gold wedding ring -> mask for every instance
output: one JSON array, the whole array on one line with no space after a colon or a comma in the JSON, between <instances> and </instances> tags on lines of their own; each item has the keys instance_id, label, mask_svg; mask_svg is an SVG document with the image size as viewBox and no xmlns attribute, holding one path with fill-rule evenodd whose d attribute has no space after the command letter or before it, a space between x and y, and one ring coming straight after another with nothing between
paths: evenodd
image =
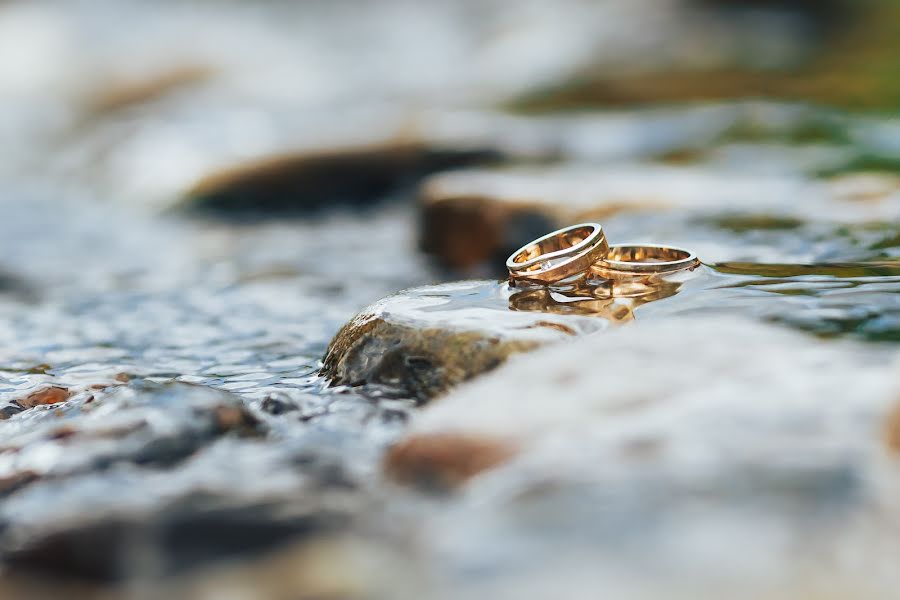
<instances>
[{"instance_id":1,"label":"gold wedding ring","mask_svg":"<svg viewBox=\"0 0 900 600\"><path fill-rule=\"evenodd\" d=\"M574 275L587 271L592 265L605 257L609 251L609 246L601 226L596 223L584 223L557 230L533 241L516 251L508 258L506 263L511 279L546 284L554 283Z\"/></svg>"},{"instance_id":2,"label":"gold wedding ring","mask_svg":"<svg viewBox=\"0 0 900 600\"><path fill-rule=\"evenodd\" d=\"M696 255L690 251L677 247L652 244L618 244L610 247L609 251L606 256L596 261L591 270L598 275L606 279L617 279L628 278L669 273L686 269L692 269L700 264Z\"/></svg>"}]
</instances>

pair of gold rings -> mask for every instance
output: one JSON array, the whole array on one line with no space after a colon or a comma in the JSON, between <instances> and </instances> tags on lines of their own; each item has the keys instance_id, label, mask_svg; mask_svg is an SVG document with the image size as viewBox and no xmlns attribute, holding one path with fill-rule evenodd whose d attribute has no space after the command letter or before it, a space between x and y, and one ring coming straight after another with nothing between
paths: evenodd
<instances>
[{"instance_id":1,"label":"pair of gold rings","mask_svg":"<svg viewBox=\"0 0 900 600\"><path fill-rule=\"evenodd\" d=\"M509 256L506 263L511 280L545 284L551 284L590 271L606 279L621 279L669 273L686 269L692 269L699 265L696 255L689 251L676 247L652 244L622 244L610 246L601 225L594 223L582 223L557 230L530 242Z\"/></svg>"}]
</instances>

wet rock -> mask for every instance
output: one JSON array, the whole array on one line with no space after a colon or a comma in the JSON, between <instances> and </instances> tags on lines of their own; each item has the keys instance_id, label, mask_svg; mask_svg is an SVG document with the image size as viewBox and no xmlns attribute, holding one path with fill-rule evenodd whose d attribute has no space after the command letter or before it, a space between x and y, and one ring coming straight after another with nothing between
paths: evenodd
<instances>
[{"instance_id":1,"label":"wet rock","mask_svg":"<svg viewBox=\"0 0 900 600\"><path fill-rule=\"evenodd\" d=\"M604 329L611 323L631 319L630 303L621 304L608 297L608 292L598 291L599 298L591 297L555 300L545 288L519 289L497 281L471 281L411 289L385 298L362 312L339 331L330 344L321 373L336 385L358 386L364 384L382 386L403 397L411 397L423 402L480 373L496 368L510 356L545 344ZM580 313L577 307L581 302L588 303Z\"/></svg>"},{"instance_id":2,"label":"wet rock","mask_svg":"<svg viewBox=\"0 0 900 600\"><path fill-rule=\"evenodd\" d=\"M0 270L0 292L5 292L15 288L17 283L16 278Z\"/></svg>"},{"instance_id":3,"label":"wet rock","mask_svg":"<svg viewBox=\"0 0 900 600\"><path fill-rule=\"evenodd\" d=\"M335 513L291 514L280 507L263 505L231 506L219 499L198 497L174 503L149 518L120 516L86 523L36 539L3 554L3 561L13 574L51 574L56 578L104 582L112 582L134 577L136 569L144 571L144 575L168 576L182 573L214 561L231 560L272 550L288 542L337 530L347 519ZM146 552L153 552L153 557L146 556Z\"/></svg>"},{"instance_id":4,"label":"wet rock","mask_svg":"<svg viewBox=\"0 0 900 600\"><path fill-rule=\"evenodd\" d=\"M378 146L313 151L291 155L274 156L208 175L195 184L179 207L190 213L246 218L254 216L263 217L274 213L280 215L301 215L338 206L362 206L369 205L404 187L409 187L428 172L479 162L488 162L495 157L490 150L443 150L412 143L386 141Z\"/></svg>"},{"instance_id":5,"label":"wet rock","mask_svg":"<svg viewBox=\"0 0 900 600\"><path fill-rule=\"evenodd\" d=\"M137 386L114 388L98 396L83 394L74 397L65 409L29 413L4 422L3 443L0 449L0 476L13 480L27 473L46 479L57 479L101 471L123 464L151 467L170 467L191 456L200 449L227 434L242 437L258 437L265 434L265 426L243 404L238 398L227 393L185 384L142 384ZM39 398L58 402L63 392L39 391Z\"/></svg>"},{"instance_id":6,"label":"wet rock","mask_svg":"<svg viewBox=\"0 0 900 600\"><path fill-rule=\"evenodd\" d=\"M7 419L21 412L25 409L20 406L15 404L11 404L0 409L0 419Z\"/></svg>"},{"instance_id":7,"label":"wet rock","mask_svg":"<svg viewBox=\"0 0 900 600\"><path fill-rule=\"evenodd\" d=\"M278 416L290 412L299 411L300 407L288 397L282 394L273 394L266 397L261 404L261 409L270 414Z\"/></svg>"},{"instance_id":8,"label":"wet rock","mask_svg":"<svg viewBox=\"0 0 900 600\"><path fill-rule=\"evenodd\" d=\"M39 295L33 284L20 276L19 275L6 272L0 269L0 299L6 297L20 300L26 302L33 302L37 300Z\"/></svg>"},{"instance_id":9,"label":"wet rock","mask_svg":"<svg viewBox=\"0 0 900 600\"><path fill-rule=\"evenodd\" d=\"M356 459L348 467L340 458L343 437L324 423L310 439L284 419L267 423L234 394L195 385L132 382L128 385L98 392L90 403L83 393L74 395L65 405L52 411L30 411L2 424L3 445L0 449L0 559L5 576L30 580L49 576L60 584L71 579L88 582L145 582L161 576L179 575L214 563L260 556L279 547L342 530L367 498L358 488L357 466L364 468L365 452L358 442L359 423L355 423ZM265 443L270 426L278 427L279 443Z\"/></svg>"},{"instance_id":10,"label":"wet rock","mask_svg":"<svg viewBox=\"0 0 900 600\"><path fill-rule=\"evenodd\" d=\"M41 389L30 394L24 398L17 400L16 403L24 409L31 408L36 406L60 403L65 401L71 396L71 392L67 388L53 386Z\"/></svg>"},{"instance_id":11,"label":"wet rock","mask_svg":"<svg viewBox=\"0 0 900 600\"><path fill-rule=\"evenodd\" d=\"M755 175L724 170L711 166L672 166L625 164L602 167L567 166L559 167L526 167L511 169L473 169L432 176L421 184L419 199L421 214L420 247L450 267L467 271L488 262L501 267L506 256L520 246L550 230L581 221L607 221L619 215L652 216L656 218L686 216L709 222L722 222L728 229L742 228L789 229L809 223L846 224L872 222L892 222L900 217L900 194L883 191L873 202L859 202L843 181L816 181L798 174L771 175L763 179ZM617 241L615 231L606 231L613 242Z\"/></svg>"},{"instance_id":12,"label":"wet rock","mask_svg":"<svg viewBox=\"0 0 900 600\"><path fill-rule=\"evenodd\" d=\"M678 319L638 323L510 359L504 366L452 392L416 413L408 433L387 457L387 472L412 464L411 477L419 482L454 481L494 445L515 449L511 458L484 463L481 471L464 484L448 507L426 517L426 527L451 569L486 569L491 576L472 587L560 583L546 570L548 561L577 577L573 589L614 584L620 592L648 591L646 573L656 573L649 590L678 594L707 579L710 568L717 570L716 582L732 589L761 585L788 585L800 569L806 578L833 577L890 591L895 578L856 566L877 564L887 549L897 549L892 516L898 507L896 461L886 461L882 424L895 407L898 390L896 354L888 349L843 342L823 343L817 338L741 319ZM584 562L556 557L575 543ZM740 557L729 550L741 545Z\"/></svg>"}]
</instances>

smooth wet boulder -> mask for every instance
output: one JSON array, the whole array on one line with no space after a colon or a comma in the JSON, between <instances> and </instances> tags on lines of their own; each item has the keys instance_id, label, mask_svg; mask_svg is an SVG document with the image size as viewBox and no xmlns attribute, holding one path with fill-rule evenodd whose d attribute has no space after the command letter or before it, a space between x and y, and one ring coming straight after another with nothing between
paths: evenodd
<instances>
[{"instance_id":1,"label":"smooth wet boulder","mask_svg":"<svg viewBox=\"0 0 900 600\"><path fill-rule=\"evenodd\" d=\"M412 289L390 296L367 308L340 330L329 346L321 373L336 385L358 386L364 384L384 387L401 396L412 397L423 402L474 376L497 367L511 356L547 344L602 330L612 323L631 320L632 300L616 301L610 298L555 299L547 288L519 289L498 281L468 281Z\"/></svg>"},{"instance_id":2,"label":"smooth wet boulder","mask_svg":"<svg viewBox=\"0 0 900 600\"><path fill-rule=\"evenodd\" d=\"M464 596L510 579L536 589L560 582L558 568L576 577L573 589L616 589L626 597L689 597L696 584L739 590L779 589L784 595L749 594L745 597L830 597L810 593L826 581L880 592L865 597L886 598L896 589L896 571L886 566L899 549L894 527L900 502L896 431L900 383L894 348L830 341L743 319L705 317L642 322L512 358L504 366L457 389L416 413L408 432L387 455L385 469L395 480L430 487L457 486L444 508L426 516L425 529L447 564L488 571L490 576L471 583ZM565 551L577 546L578 561Z\"/></svg>"}]
</instances>

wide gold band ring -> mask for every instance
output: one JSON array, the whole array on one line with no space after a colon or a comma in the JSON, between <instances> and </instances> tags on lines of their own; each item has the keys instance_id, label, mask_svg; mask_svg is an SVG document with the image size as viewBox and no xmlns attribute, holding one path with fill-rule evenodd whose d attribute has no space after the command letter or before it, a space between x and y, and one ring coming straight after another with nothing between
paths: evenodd
<instances>
[{"instance_id":1,"label":"wide gold band ring","mask_svg":"<svg viewBox=\"0 0 900 600\"><path fill-rule=\"evenodd\" d=\"M596 223L583 223L557 230L533 241L511 254L506 263L511 279L546 284L553 283L586 271L595 263L607 255L609 246L601 226Z\"/></svg>"},{"instance_id":2,"label":"wide gold band ring","mask_svg":"<svg viewBox=\"0 0 900 600\"><path fill-rule=\"evenodd\" d=\"M700 264L696 255L688 250L676 247L653 244L618 244L610 247L609 252L592 267L592 272L606 279L617 279L669 273L686 269L692 269Z\"/></svg>"}]
</instances>

